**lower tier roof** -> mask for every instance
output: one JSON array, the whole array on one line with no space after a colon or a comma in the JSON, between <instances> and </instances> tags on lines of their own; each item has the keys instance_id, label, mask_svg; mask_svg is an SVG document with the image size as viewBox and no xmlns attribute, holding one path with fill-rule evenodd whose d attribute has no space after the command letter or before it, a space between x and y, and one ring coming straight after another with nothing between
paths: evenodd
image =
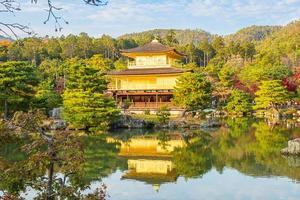
<instances>
[{"instance_id":1,"label":"lower tier roof","mask_svg":"<svg viewBox=\"0 0 300 200\"><path fill-rule=\"evenodd\" d=\"M108 72L108 75L143 75L160 74L178 74L186 72L187 71L182 69L171 67L165 68L151 68L133 69L128 69L120 71L114 71Z\"/></svg>"}]
</instances>

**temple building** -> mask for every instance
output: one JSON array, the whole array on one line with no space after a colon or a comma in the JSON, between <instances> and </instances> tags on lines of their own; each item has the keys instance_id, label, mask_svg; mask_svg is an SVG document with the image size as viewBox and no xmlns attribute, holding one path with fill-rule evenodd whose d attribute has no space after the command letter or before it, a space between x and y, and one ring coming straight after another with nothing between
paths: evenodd
<instances>
[{"instance_id":1,"label":"temple building","mask_svg":"<svg viewBox=\"0 0 300 200\"><path fill-rule=\"evenodd\" d=\"M174 67L177 61L181 59L184 55L180 53L174 48L168 47L160 43L156 40L155 40L142 46L130 49L121 50L121 55L128 57L131 61L128 62L128 69L120 71L109 72L110 81L109 90L113 95L119 105L127 99L131 101L130 109L156 109L162 106L167 106L172 109L177 109L171 102L173 95L173 90L176 84L176 80L181 74L185 72L183 69Z\"/></svg>"}]
</instances>

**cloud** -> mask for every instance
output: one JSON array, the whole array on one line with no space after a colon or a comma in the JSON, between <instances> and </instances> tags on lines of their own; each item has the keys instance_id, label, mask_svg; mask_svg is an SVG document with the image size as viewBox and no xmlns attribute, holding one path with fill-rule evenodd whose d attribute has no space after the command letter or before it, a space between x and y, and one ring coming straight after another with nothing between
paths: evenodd
<instances>
[{"instance_id":1,"label":"cloud","mask_svg":"<svg viewBox=\"0 0 300 200\"><path fill-rule=\"evenodd\" d=\"M98 22L111 22L120 23L124 22L135 23L140 22L145 23L150 22L154 22L163 16L163 13L169 13L174 11L172 3L168 2L162 2L142 3L136 0L132 0L124 1L120 0L112 1L105 7L93 14L87 15L87 19L95 20Z\"/></svg>"},{"instance_id":2,"label":"cloud","mask_svg":"<svg viewBox=\"0 0 300 200\"><path fill-rule=\"evenodd\" d=\"M191 15L196 16L201 16L216 17L221 20L225 18L225 19L233 21L237 21L242 18L249 18L256 19L262 21L278 20L280 23L280 19L293 18L300 18L300 0L268 0L266 1L258 0L238 1L230 0L224 1L226 0L193 0L186 6L186 11L191 13Z\"/></svg>"}]
</instances>

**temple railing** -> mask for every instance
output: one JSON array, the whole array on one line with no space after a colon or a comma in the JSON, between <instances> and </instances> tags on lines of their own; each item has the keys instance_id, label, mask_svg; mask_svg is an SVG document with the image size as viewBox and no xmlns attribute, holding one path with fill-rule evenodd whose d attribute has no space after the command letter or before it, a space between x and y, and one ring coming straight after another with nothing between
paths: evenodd
<instances>
[{"instance_id":1,"label":"temple railing","mask_svg":"<svg viewBox=\"0 0 300 200\"><path fill-rule=\"evenodd\" d=\"M129 69L134 68L159 68L170 67L172 66L168 63L162 62L152 62L138 63L135 61L129 61L128 63L128 67Z\"/></svg>"},{"instance_id":2,"label":"temple railing","mask_svg":"<svg viewBox=\"0 0 300 200\"><path fill-rule=\"evenodd\" d=\"M171 102L132 102L132 105L131 103L130 108L159 108L163 106L167 106L169 108L175 108L176 106Z\"/></svg>"}]
</instances>

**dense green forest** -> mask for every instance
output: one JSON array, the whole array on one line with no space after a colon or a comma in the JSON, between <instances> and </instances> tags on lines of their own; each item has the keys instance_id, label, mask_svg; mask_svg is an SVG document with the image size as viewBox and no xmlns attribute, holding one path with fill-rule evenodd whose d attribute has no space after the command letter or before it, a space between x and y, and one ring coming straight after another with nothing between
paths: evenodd
<instances>
[{"instance_id":1,"label":"dense green forest","mask_svg":"<svg viewBox=\"0 0 300 200\"><path fill-rule=\"evenodd\" d=\"M232 34L225 36L225 41L229 42L235 40L242 42L247 41L261 41L265 39L267 37L271 35L282 28L281 26L258 26L252 25L254 26L247 27L240 30L233 34Z\"/></svg>"},{"instance_id":2,"label":"dense green forest","mask_svg":"<svg viewBox=\"0 0 300 200\"><path fill-rule=\"evenodd\" d=\"M147 42L147 38L152 38L153 36L164 39L167 38L171 31L173 32L174 38L180 45L185 45L193 43L194 45L198 44L202 41L208 39L210 40L213 36L213 35L203 30L199 29L193 30L187 29L183 30L177 29L153 29L155 30L151 30L137 33L126 34L119 37L117 38L120 39L132 39L138 43L141 44L145 42Z\"/></svg>"},{"instance_id":3,"label":"dense green forest","mask_svg":"<svg viewBox=\"0 0 300 200\"><path fill-rule=\"evenodd\" d=\"M0 40L0 106L4 116L7 117L17 110L26 110L32 108L42 108L48 111L54 107L68 104L72 107L76 102L69 100L86 98L86 102L92 101L89 94L94 93L95 103L88 103L93 107L99 105L109 105L106 110L113 118L116 113L112 108L112 102L102 95L106 88L108 83L105 77L106 71L126 69L128 60L120 55L120 49L132 48L149 42L155 38L164 44L174 47L186 55L178 67L188 68L206 78L196 78L202 81L209 81L210 92L216 102L216 106L226 108L228 101L243 102L244 107L227 106L234 112L246 112L252 109L251 103L256 100L259 102L268 100L267 106L284 103L291 100L297 100L299 96L299 83L300 75L296 68L300 66L300 21L298 20L284 26L252 26L241 30L234 34L226 36L213 35L202 30L183 30L159 29L138 33L128 34L115 38L105 35L98 38L89 36L85 33L63 36L58 38L52 37L39 38L34 36L14 41ZM79 123L88 120L89 116L81 116L73 120ZM270 96L269 92L273 93L284 94L283 98L274 98ZM193 85L183 82L184 87L193 87ZM97 84L83 84L89 82L97 82ZM195 97L189 97L197 100L204 101ZM264 92L266 88L273 91ZM102 110L96 115L101 116ZM84 113L83 108L78 113ZM105 123L96 121L92 123ZM71 115L65 114L71 118Z\"/></svg>"}]
</instances>

